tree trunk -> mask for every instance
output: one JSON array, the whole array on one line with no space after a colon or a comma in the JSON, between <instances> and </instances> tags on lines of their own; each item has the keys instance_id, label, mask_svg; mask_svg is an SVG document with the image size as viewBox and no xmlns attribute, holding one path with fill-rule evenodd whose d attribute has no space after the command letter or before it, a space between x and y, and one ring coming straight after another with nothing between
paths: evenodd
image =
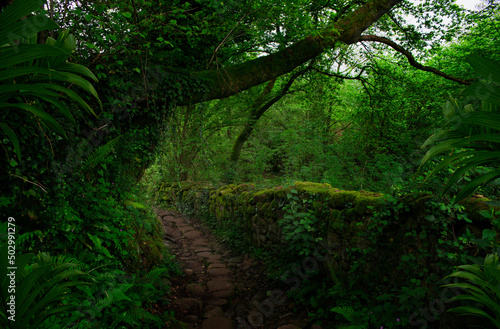
<instances>
[{"instance_id":1,"label":"tree trunk","mask_svg":"<svg viewBox=\"0 0 500 329\"><path fill-rule=\"evenodd\" d=\"M244 143L247 141L254 129L256 124L260 118L267 110L284 96L288 91L295 80L304 73L312 68L310 65L309 67L298 72L293 75L292 76L280 92L273 98L260 107L257 105L252 108L250 116L242 131L238 136L234 143L231 155L229 160L235 165L239 159ZM261 99L263 95L260 96L259 99ZM265 93L268 88L266 88Z\"/></svg>"},{"instance_id":2,"label":"tree trunk","mask_svg":"<svg viewBox=\"0 0 500 329\"><path fill-rule=\"evenodd\" d=\"M256 102L251 111L249 119L240 133L234 142L231 155L230 155L228 167L226 171L226 183L230 183L233 181L237 163L240 157L242 149L245 143L249 138L254 129L256 124L260 118L266 111L286 94L295 80L307 71L312 69L312 64L306 68L292 75L281 91L274 97L263 105L259 107L260 101L263 97L263 96L271 91L274 84L274 79L270 81L263 93Z\"/></svg>"}]
</instances>

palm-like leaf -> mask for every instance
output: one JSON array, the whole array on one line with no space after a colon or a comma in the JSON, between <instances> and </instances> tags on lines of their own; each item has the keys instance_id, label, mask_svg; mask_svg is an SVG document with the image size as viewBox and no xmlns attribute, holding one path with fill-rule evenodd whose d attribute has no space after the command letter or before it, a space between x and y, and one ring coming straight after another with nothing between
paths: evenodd
<instances>
[{"instance_id":1,"label":"palm-like leaf","mask_svg":"<svg viewBox=\"0 0 500 329\"><path fill-rule=\"evenodd\" d=\"M456 194L455 202L462 200L474 192L476 188L500 177L500 170L497 169L500 164L500 101L500 88L500 65L496 63L477 56L469 56L468 61L479 74L488 79L489 83L481 82L468 87L463 93L464 95L475 96L483 101L482 111L473 112L470 105L464 107L459 105L454 98L445 105L445 117L455 126L451 129L442 130L433 135L423 144L422 148L433 145L426 153L421 162L421 166L437 156L444 155L445 157L433 170L426 179L434 176L440 171L450 165L458 167L445 186L442 193L446 193L465 173L479 166L484 166L492 168L490 172L479 176L472 180ZM489 91L480 93L477 88L482 88L481 91Z\"/></svg>"},{"instance_id":2,"label":"palm-like leaf","mask_svg":"<svg viewBox=\"0 0 500 329\"><path fill-rule=\"evenodd\" d=\"M471 315L486 318L498 328L500 328L500 267L498 255L489 254L485 259L483 266L475 265L467 265L459 266L457 271L448 276L448 278L458 278L468 281L445 285L444 287L449 287L462 289L466 292L453 298L449 301L457 301L461 300L468 301L472 301L476 303L482 304L485 310L472 306L461 306L452 308L449 311L458 313L462 315Z\"/></svg>"},{"instance_id":3,"label":"palm-like leaf","mask_svg":"<svg viewBox=\"0 0 500 329\"><path fill-rule=\"evenodd\" d=\"M65 137L65 133L60 124L46 111L42 108L42 104L49 104L71 122L75 124L75 120L65 101L70 100L78 104L89 113L96 115L85 100L68 86L75 85L94 97L99 101L97 92L87 78L97 81L95 75L82 65L66 62L76 47L76 38L67 31L61 32L57 40L48 37L46 44L35 44L33 36L40 31L57 28L57 24L44 15L33 16L25 18L29 14L40 11L40 0L16 0L0 14L0 69L3 73L0 77L0 110L25 111L50 129ZM17 156L21 159L21 144L16 134L9 126L8 122L0 122L0 127L13 144ZM36 20L36 24L32 23L29 29L26 29L26 24L30 24L30 20ZM24 34L25 30L30 30L30 35Z\"/></svg>"}]
</instances>

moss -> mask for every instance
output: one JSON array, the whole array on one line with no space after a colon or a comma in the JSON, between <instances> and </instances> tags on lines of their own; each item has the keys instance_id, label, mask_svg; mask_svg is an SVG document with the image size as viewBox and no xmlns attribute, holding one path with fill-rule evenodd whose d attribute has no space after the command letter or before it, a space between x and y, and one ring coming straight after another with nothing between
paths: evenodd
<instances>
[{"instance_id":1,"label":"moss","mask_svg":"<svg viewBox=\"0 0 500 329\"><path fill-rule=\"evenodd\" d=\"M271 209L269 210L273 211L277 211L279 208L278 202L276 200L272 200L270 206Z\"/></svg>"},{"instance_id":2,"label":"moss","mask_svg":"<svg viewBox=\"0 0 500 329\"><path fill-rule=\"evenodd\" d=\"M255 207L254 207L250 205L249 204L246 210L246 214L253 214L255 211Z\"/></svg>"},{"instance_id":3,"label":"moss","mask_svg":"<svg viewBox=\"0 0 500 329\"><path fill-rule=\"evenodd\" d=\"M237 193L242 193L242 192L254 190L257 187L253 184L241 184L234 187L234 192Z\"/></svg>"},{"instance_id":4,"label":"moss","mask_svg":"<svg viewBox=\"0 0 500 329\"><path fill-rule=\"evenodd\" d=\"M237 186L234 184L230 184L221 187L217 190L219 194L227 195L228 194L234 194L234 188Z\"/></svg>"},{"instance_id":5,"label":"moss","mask_svg":"<svg viewBox=\"0 0 500 329\"><path fill-rule=\"evenodd\" d=\"M219 195L225 196L234 194L233 193L233 191L229 189L230 190L219 190L218 194L219 192Z\"/></svg>"},{"instance_id":6,"label":"moss","mask_svg":"<svg viewBox=\"0 0 500 329\"><path fill-rule=\"evenodd\" d=\"M354 201L355 204L354 209L359 215L364 215L368 213L372 213L374 208L376 208L380 206L381 205L379 201L381 200L381 196L374 196L370 194L360 193L360 194Z\"/></svg>"},{"instance_id":7,"label":"moss","mask_svg":"<svg viewBox=\"0 0 500 329\"><path fill-rule=\"evenodd\" d=\"M262 214L264 216L272 216L273 214L273 212L271 210L271 202L266 202L262 204L261 203L260 208L258 205L259 213Z\"/></svg>"},{"instance_id":8,"label":"moss","mask_svg":"<svg viewBox=\"0 0 500 329\"><path fill-rule=\"evenodd\" d=\"M323 192L332 188L330 184L322 183L318 183L306 182L297 181L294 185L296 189L302 191L306 192L310 194L317 194Z\"/></svg>"},{"instance_id":9,"label":"moss","mask_svg":"<svg viewBox=\"0 0 500 329\"><path fill-rule=\"evenodd\" d=\"M343 225L342 218L342 211L334 209L332 209L330 210L329 219L329 228L334 231L338 231L342 229Z\"/></svg>"},{"instance_id":10,"label":"moss","mask_svg":"<svg viewBox=\"0 0 500 329\"><path fill-rule=\"evenodd\" d=\"M359 194L359 192L350 191L330 190L326 192L327 194L327 199L331 207L337 209L344 209L349 207Z\"/></svg>"},{"instance_id":11,"label":"moss","mask_svg":"<svg viewBox=\"0 0 500 329\"><path fill-rule=\"evenodd\" d=\"M274 197L274 191L271 189L265 189L255 193L253 196L253 201L258 203L266 201L272 197Z\"/></svg>"},{"instance_id":12,"label":"moss","mask_svg":"<svg viewBox=\"0 0 500 329\"><path fill-rule=\"evenodd\" d=\"M253 194L249 192L243 192L236 197L236 202L241 205L245 205L250 204L253 198Z\"/></svg>"}]
</instances>

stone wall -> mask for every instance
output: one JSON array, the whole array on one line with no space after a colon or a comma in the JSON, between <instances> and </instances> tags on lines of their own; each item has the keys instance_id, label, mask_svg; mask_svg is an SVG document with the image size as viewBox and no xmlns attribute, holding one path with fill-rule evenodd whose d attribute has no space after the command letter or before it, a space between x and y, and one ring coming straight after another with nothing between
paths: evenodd
<instances>
[{"instance_id":1,"label":"stone wall","mask_svg":"<svg viewBox=\"0 0 500 329\"><path fill-rule=\"evenodd\" d=\"M345 191L333 188L328 184L297 182L292 186L261 189L252 184L231 185L215 188L208 183L165 183L160 188L162 199L166 202L180 206L184 211L196 216L207 214L216 218L219 223L238 220L249 233L254 246L269 249L284 245L278 220L283 218L283 207L288 201L288 196L292 189L296 190L299 198L313 201L307 205L323 223L322 239L330 250L336 250L329 258L329 266L342 273L347 273L354 265L348 263L357 251L361 256L365 250L372 249L371 257L373 262L368 261L360 270L366 273L366 280L371 280L371 273L382 270L384 266L375 264L377 259L385 259L388 269L397 265L403 255L412 255L430 270L440 272L436 264L429 264L429 257L424 257L420 254L434 252L441 233L424 230L430 225L426 202L432 197L426 194L408 195L400 199L399 209L390 209L387 218L381 223L375 221L374 210L387 208L388 201L381 194L362 191ZM468 200L469 218L474 219L474 224L458 221L454 227L454 235L467 229L479 235L484 228L492 228L489 222L477 213L489 207L480 200Z\"/></svg>"}]
</instances>

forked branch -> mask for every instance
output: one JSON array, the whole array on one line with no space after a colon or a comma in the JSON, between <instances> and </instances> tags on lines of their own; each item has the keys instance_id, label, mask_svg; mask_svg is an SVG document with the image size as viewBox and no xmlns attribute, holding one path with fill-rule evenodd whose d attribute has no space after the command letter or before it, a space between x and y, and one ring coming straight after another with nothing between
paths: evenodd
<instances>
[{"instance_id":1,"label":"forked branch","mask_svg":"<svg viewBox=\"0 0 500 329\"><path fill-rule=\"evenodd\" d=\"M446 79L465 85L470 85L473 80L466 80L449 75L435 68L418 63L412 54L401 46L390 40L384 37L373 35L361 35L357 40L361 42L364 41L373 42L377 42L385 44L389 46L398 52L404 55L408 60L409 64L417 68L417 69L433 73Z\"/></svg>"}]
</instances>

